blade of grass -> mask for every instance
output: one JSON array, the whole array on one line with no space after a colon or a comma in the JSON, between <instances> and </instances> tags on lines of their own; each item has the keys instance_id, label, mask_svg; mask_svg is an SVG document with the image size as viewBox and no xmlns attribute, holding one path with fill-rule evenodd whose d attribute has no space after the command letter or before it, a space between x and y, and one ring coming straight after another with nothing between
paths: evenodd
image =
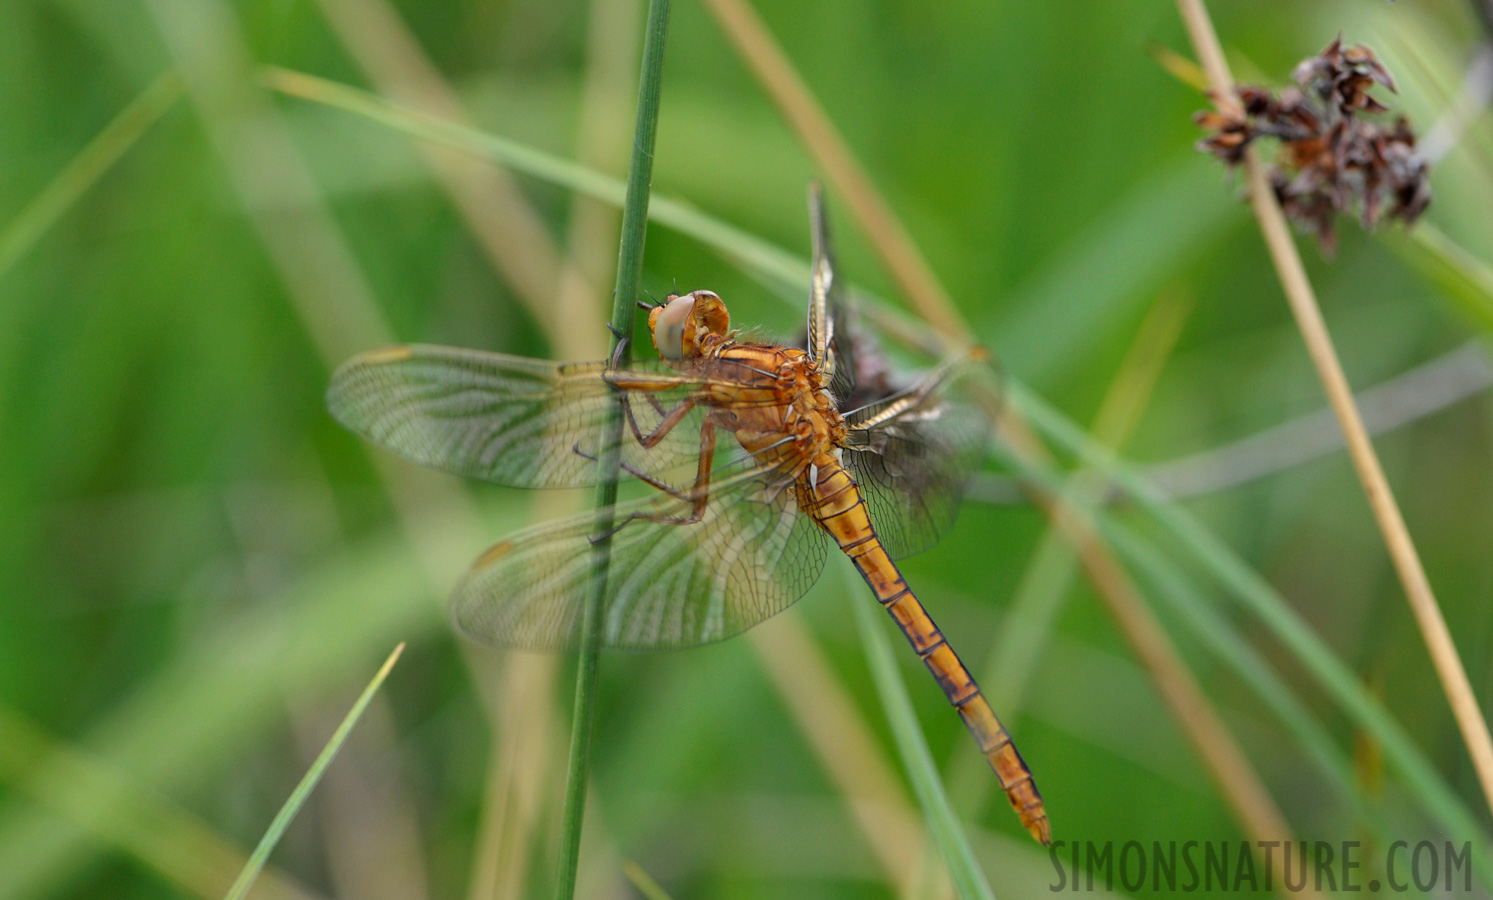
<instances>
[{"instance_id":1,"label":"blade of grass","mask_svg":"<svg viewBox=\"0 0 1493 900\"><path fill-rule=\"evenodd\" d=\"M1172 502L1131 467L1090 442L1083 430L1016 379L1008 377L1005 388L1012 403L1021 407L1025 417L1055 443L1078 456L1085 464L1101 468L1116 486L1133 499L1268 628L1356 724L1381 744L1386 757L1421 803L1449 834L1472 841L1479 870L1493 872L1493 862L1485 851L1488 838L1466 808L1381 703L1328 648L1275 589L1194 516Z\"/></svg>"},{"instance_id":2,"label":"blade of grass","mask_svg":"<svg viewBox=\"0 0 1493 900\"><path fill-rule=\"evenodd\" d=\"M1145 476L1175 499L1212 493L1290 469L1343 451L1341 432L1330 409L1324 407L1209 449L1145 466ZM1493 387L1493 361L1489 360L1487 338L1478 338L1357 393L1356 398L1371 434L1380 434L1418 421Z\"/></svg>"},{"instance_id":3,"label":"blade of grass","mask_svg":"<svg viewBox=\"0 0 1493 900\"><path fill-rule=\"evenodd\" d=\"M416 793L401 773L408 771L409 748L396 724L389 695L376 696L361 716L360 725L341 750L338 765L330 766L322 779L315 818L330 884L329 892L338 897L389 897L404 900L428 900L429 866L420 832ZM298 758L310 761L321 750L327 728L340 710L291 695L287 704Z\"/></svg>"},{"instance_id":4,"label":"blade of grass","mask_svg":"<svg viewBox=\"0 0 1493 900\"><path fill-rule=\"evenodd\" d=\"M869 179L842 137L769 32L745 0L709 0L729 38L831 182L844 194L882 261L893 272L913 308L956 350L974 343L974 335L894 214ZM1122 633L1155 682L1161 695L1214 778L1215 784L1247 834L1258 841L1291 839L1285 819L1167 636L1143 601L1131 578L1084 517L1059 504L1038 501L1043 510L1075 548L1084 568ZM1038 461L1047 460L1047 450L1015 412L1004 407L994 391L977 391L974 398L1001 427L1002 434L1016 450Z\"/></svg>"},{"instance_id":5,"label":"blade of grass","mask_svg":"<svg viewBox=\"0 0 1493 900\"><path fill-rule=\"evenodd\" d=\"M447 145L619 208L626 188L617 179L513 140L469 128L396 105L358 89L312 75L275 67L262 67L260 78L265 86L280 93L357 115L413 137ZM1157 182L1154 190L1138 190L1124 208L1119 223L1087 238L1081 247L1054 266L1055 274L1027 291L1026 307L1050 309L1065 296L1089 296L1113 289L1113 277L1079 283L1065 273L1105 270L1112 276L1116 265L1153 249L1154 242L1131 246L1136 229L1122 223L1151 218L1161 209L1170 217L1183 216L1177 229L1192 237L1217 231L1230 207L1222 201L1215 205L1194 198L1203 168L1180 179ZM650 203L650 219L689 236L711 248L795 307L802 305L803 285L809 277L809 263L802 257L710 215L677 198L654 194ZM871 293L851 287L864 313L881 331L933 358L951 349L948 340ZM1166 260L1159 257L1147 264L1146 272L1165 270ZM1016 329L1035 333L1035 320L1016 323ZM1138 273L1132 273L1131 283L1143 282ZM1158 205L1153 194L1165 195Z\"/></svg>"},{"instance_id":6,"label":"blade of grass","mask_svg":"<svg viewBox=\"0 0 1493 900\"><path fill-rule=\"evenodd\" d=\"M964 900L994 900L994 895L974 855L969 842L947 796L898 669L891 645L878 618L873 615L871 605L864 601L861 583L857 579L845 593L854 613L874 683L898 750L931 834L947 865L955 885ZM847 581L850 585L849 567L843 567Z\"/></svg>"},{"instance_id":7,"label":"blade of grass","mask_svg":"<svg viewBox=\"0 0 1493 900\"><path fill-rule=\"evenodd\" d=\"M546 226L507 169L447 146L415 141L418 150L497 276L512 288L561 359L595 359L604 355L604 333L600 327L597 283L611 273L599 265L563 264ZM488 697L493 734L490 764L501 780L490 780L468 890L473 898L521 897L529 870L530 846L552 755L544 750L558 660L529 654L506 654L502 669L489 671L478 657L479 649L462 647L479 688L494 686L506 696L503 701ZM453 122L469 121L460 99L397 11L386 0L319 0L320 11L380 93L410 106L434 111ZM636 67L637 44L630 36L641 29L642 15L629 4L595 3L589 56L611 63L607 77L609 107L626 107L623 83ZM534 499L534 519L546 520L574 513L575 498L547 493ZM609 262L619 240L614 233L608 238L571 240L571 253L587 252L592 259ZM597 216L578 211L571 216L573 234ZM627 122L609 130L625 148ZM523 697L506 699L508 685L523 684ZM589 88L585 108L597 106ZM606 222L600 231L615 231L615 222ZM619 110L607 115L620 120L627 114ZM577 205L595 209L578 198Z\"/></svg>"},{"instance_id":8,"label":"blade of grass","mask_svg":"<svg viewBox=\"0 0 1493 900\"><path fill-rule=\"evenodd\" d=\"M953 334L964 330L953 303L905 228L874 186L870 178L758 14L746 0L705 0L705 5L717 19L722 31L737 49L738 55L750 68L853 211L897 285L942 333Z\"/></svg>"},{"instance_id":9,"label":"blade of grass","mask_svg":"<svg viewBox=\"0 0 1493 900\"><path fill-rule=\"evenodd\" d=\"M1043 532L1011 602L996 644L986 656L991 661L980 680L992 705L1009 724L1015 720L1031 678L1061 610L1076 571L1076 559L1066 538L1051 526ZM1161 295L1143 322L1096 414L1093 432L1098 440L1118 452L1135 428L1192 307L1192 294L1175 289ZM951 780L966 815L980 808L990 796L993 785L988 777L983 777L984 762L961 744L957 757L951 761ZM1069 491L1088 506L1102 498L1108 487L1102 478L1077 474Z\"/></svg>"},{"instance_id":10,"label":"blade of grass","mask_svg":"<svg viewBox=\"0 0 1493 900\"><path fill-rule=\"evenodd\" d=\"M1223 584L1231 588L1262 621L1286 636L1281 641L1324 684L1335 701L1367 732L1384 743L1390 758L1436 819L1453 834L1480 834L1469 813L1379 702L1362 688L1270 586L1197 519L1182 511L1124 463L1110 459L1107 472L1113 480L1183 541L1181 545ZM619 205L623 190L618 181L515 142L450 124L395 107L350 87L288 70L265 69L265 82L277 91L358 114L405 133L447 143L496 160L538 178ZM797 292L809 273L808 261L674 200L655 197L649 210L652 218L713 248L748 271ZM1085 432L1015 379L1007 377L1007 391L1045 435L1079 454L1087 449ZM871 294L857 292L868 315L881 328L912 346L932 352L943 343L924 325L887 311Z\"/></svg>"},{"instance_id":11,"label":"blade of grass","mask_svg":"<svg viewBox=\"0 0 1493 900\"><path fill-rule=\"evenodd\" d=\"M1087 574L1123 636L1147 672L1164 702L1197 754L1234 819L1260 856L1270 840L1288 843L1293 839L1288 823L1251 762L1233 736L1151 608L1143 601L1141 590L1099 536L1087 511L1065 502L1061 495L1034 491L1033 498L1075 548ZM1020 410L1012 407L1003 420L1009 451L1026 461L1047 465L1051 456L1035 437Z\"/></svg>"},{"instance_id":12,"label":"blade of grass","mask_svg":"<svg viewBox=\"0 0 1493 900\"><path fill-rule=\"evenodd\" d=\"M1200 597L1200 591L1156 545L1141 538L1134 529L1121 525L1113 516L1101 515L1097 520L1114 545L1157 587L1156 593L1201 642L1240 677L1284 725L1312 761L1326 773L1337 792L1354 805L1358 816L1375 823L1382 835L1391 833L1379 814L1363 795L1347 755L1334 743L1331 735L1310 713L1277 674L1217 611Z\"/></svg>"},{"instance_id":13,"label":"blade of grass","mask_svg":"<svg viewBox=\"0 0 1493 900\"><path fill-rule=\"evenodd\" d=\"M60 217L121 158L128 149L183 96L185 88L176 72L167 72L151 83L103 128L0 233L0 276L4 273L33 246Z\"/></svg>"},{"instance_id":14,"label":"blade of grass","mask_svg":"<svg viewBox=\"0 0 1493 900\"><path fill-rule=\"evenodd\" d=\"M613 404L604 425L603 452L596 463L602 478L596 493L596 534L602 536L593 543L591 581L583 621L575 691L571 744L568 764L556 892L558 900L569 900L574 896L588 779L590 735L594 719L603 608L610 563L611 535L620 468L619 449L624 425L621 408ZM660 107L662 74L671 0L650 0L646 24L633 149L623 210L622 234L611 323L614 357L621 364L627 360L627 338L633 334L636 305L640 292L654 151Z\"/></svg>"},{"instance_id":15,"label":"blade of grass","mask_svg":"<svg viewBox=\"0 0 1493 900\"><path fill-rule=\"evenodd\" d=\"M122 773L77 746L62 742L8 707L0 706L0 778L41 804L92 832L97 837L136 858L185 892L204 898L217 898L245 863L247 855L202 820L141 787ZM261 895L303 900L313 895L275 871L264 872ZM100 797L118 805L122 814L111 815Z\"/></svg>"},{"instance_id":16,"label":"blade of grass","mask_svg":"<svg viewBox=\"0 0 1493 900\"><path fill-rule=\"evenodd\" d=\"M346 738L405 649L405 645L402 641L395 648L375 675L273 820L248 860L240 874L225 896L226 900L242 900L248 893L267 861L269 856L340 749Z\"/></svg>"},{"instance_id":17,"label":"blade of grass","mask_svg":"<svg viewBox=\"0 0 1493 900\"><path fill-rule=\"evenodd\" d=\"M586 329L571 329L554 302L561 260L546 225L507 172L441 146L422 144L417 149L495 271L509 286L547 334L563 336ZM451 121L466 121L466 114L456 96L390 3L385 0L318 0L318 8L366 76L387 96L412 107L431 110ZM571 354L561 352L561 358L572 358Z\"/></svg>"},{"instance_id":18,"label":"blade of grass","mask_svg":"<svg viewBox=\"0 0 1493 900\"><path fill-rule=\"evenodd\" d=\"M1117 549L1157 587L1157 592L1177 617L1212 653L1229 667L1272 710L1314 762L1320 765L1343 796L1353 802L1359 814L1389 833L1358 789L1348 757L1337 748L1329 734L1236 630L1205 601L1185 573L1153 543L1141 537L1134 529L1120 524L1107 508L1096 504L1093 497L1078 495L1072 482L1050 468L1038 467L1009 453L1003 455L1026 478L1052 492L1068 492L1070 502L1081 503Z\"/></svg>"},{"instance_id":19,"label":"blade of grass","mask_svg":"<svg viewBox=\"0 0 1493 900\"><path fill-rule=\"evenodd\" d=\"M1350 801L1361 819L1381 835L1397 836L1385 810L1367 797L1349 759L1330 735L1235 628L1213 608L1214 604L1155 543L1141 537L1133 527L1123 525L1103 506L1088 510L1113 545L1157 587L1157 593L1205 647L1233 671L1279 719L1307 755L1329 777L1338 793ZM1450 833L1472 839L1480 880L1486 888L1493 888L1493 878L1484 865L1488 858L1467 809L1442 784L1441 799L1450 801L1461 828L1449 827L1434 804L1421 800ZM1006 458L1021 469L1024 476L1052 491L1063 490L1063 478L1008 454ZM1437 776L1411 746L1409 755L1432 782ZM1378 697L1365 688L1358 690L1371 703L1378 703ZM1395 752L1403 753L1407 745L1402 734L1397 738ZM1379 733L1359 719L1359 727L1377 738ZM1351 718L1356 711L1343 704ZM1391 838L1385 837L1379 845L1387 846Z\"/></svg>"},{"instance_id":20,"label":"blade of grass","mask_svg":"<svg viewBox=\"0 0 1493 900\"><path fill-rule=\"evenodd\" d=\"M307 74L273 67L261 68L261 80L269 88L291 96L350 112L414 137L450 146L494 161L522 173L620 208L625 198L626 184L612 177L513 140L490 134L395 105L358 89ZM734 263L770 276L774 281L793 292L794 303L802 303L801 293L810 273L807 261L749 233L699 211L684 201L656 194L651 196L648 214L652 220L686 234L717 250Z\"/></svg>"},{"instance_id":21,"label":"blade of grass","mask_svg":"<svg viewBox=\"0 0 1493 900\"><path fill-rule=\"evenodd\" d=\"M1429 222L1418 222L1414 228L1404 233L1387 234L1381 239L1433 284L1442 289L1442 294L1471 322L1485 332L1493 332L1493 268L1472 254Z\"/></svg>"},{"instance_id":22,"label":"blade of grass","mask_svg":"<svg viewBox=\"0 0 1493 900\"><path fill-rule=\"evenodd\" d=\"M888 811L913 821L912 802L852 697L812 634L795 612L788 613L746 633L787 708L820 758L829 778L841 793L898 896L913 897L915 867L920 851L921 831L911 833L885 825Z\"/></svg>"},{"instance_id":23,"label":"blade of grass","mask_svg":"<svg viewBox=\"0 0 1493 900\"><path fill-rule=\"evenodd\" d=\"M1487 804L1493 811L1493 739L1408 529L1358 410L1315 295L1265 167L1254 148L1247 149L1244 162L1250 200L1292 312L1344 434L1351 459L1385 543L1475 769ZM1237 108L1232 79L1220 44L1202 0L1177 0L1179 11L1207 76L1213 102L1222 109Z\"/></svg>"},{"instance_id":24,"label":"blade of grass","mask_svg":"<svg viewBox=\"0 0 1493 900\"><path fill-rule=\"evenodd\" d=\"M648 900L671 900L666 891L644 870L635 862L628 860L623 862L621 868L624 875L638 890Z\"/></svg>"},{"instance_id":25,"label":"blade of grass","mask_svg":"<svg viewBox=\"0 0 1493 900\"><path fill-rule=\"evenodd\" d=\"M422 562L397 533L386 532L346 546L246 613L226 618L184 644L78 740L98 757L147 789L169 793L216 778L246 743L274 729L284 714L284 695L289 686L337 681L369 653L403 637L433 641L448 633L447 620L427 585ZM38 816L31 806L0 807L1 898L51 897L100 850L79 829L59 828L55 818ZM94 815L118 828L131 827L121 798L100 793L91 798ZM466 554L477 554L470 535L453 523L439 522L430 539L450 543ZM49 757L35 766L39 778L64 779L68 761ZM492 527L509 531L524 523L515 509L497 508Z\"/></svg>"}]
</instances>

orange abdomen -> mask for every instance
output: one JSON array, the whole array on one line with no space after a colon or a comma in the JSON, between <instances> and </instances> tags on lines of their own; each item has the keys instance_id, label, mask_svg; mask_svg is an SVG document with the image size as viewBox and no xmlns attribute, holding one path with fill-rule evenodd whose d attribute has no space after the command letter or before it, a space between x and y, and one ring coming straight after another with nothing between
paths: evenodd
<instances>
[{"instance_id":1,"label":"orange abdomen","mask_svg":"<svg viewBox=\"0 0 1493 900\"><path fill-rule=\"evenodd\" d=\"M806 478L800 485L802 505L846 553L935 678L951 705L956 709L992 767L1014 810L1029 833L1045 846L1051 842L1050 825L1032 775L978 685L907 584L881 544L868 517L859 489L846 471L831 457L819 458L812 487Z\"/></svg>"}]
</instances>

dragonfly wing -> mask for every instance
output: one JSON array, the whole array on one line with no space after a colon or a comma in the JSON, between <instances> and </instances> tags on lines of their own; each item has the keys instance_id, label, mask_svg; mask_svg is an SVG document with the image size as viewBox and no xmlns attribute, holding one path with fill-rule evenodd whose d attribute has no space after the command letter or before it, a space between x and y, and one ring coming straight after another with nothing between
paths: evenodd
<instances>
[{"instance_id":1,"label":"dragonfly wing","mask_svg":"<svg viewBox=\"0 0 1493 900\"><path fill-rule=\"evenodd\" d=\"M353 431L406 458L453 473L517 487L575 487L595 485L603 426L618 405L623 391L608 383L606 363L555 363L495 353L427 345L404 345L368 352L350 360L335 372L328 391L328 406L333 416ZM695 371L678 372L657 361L635 362L618 374L646 387L627 391L640 431L652 431L665 413L698 389L707 379L730 374L713 371L727 364L717 360L702 360ZM643 448L626 427L620 446L623 460L637 468L660 476L672 469L692 466L698 456L701 412L695 409L651 448Z\"/></svg>"},{"instance_id":2,"label":"dragonfly wing","mask_svg":"<svg viewBox=\"0 0 1493 900\"><path fill-rule=\"evenodd\" d=\"M857 372L853 349L851 309L836 275L834 251L821 187L814 182L809 189L809 203L812 233L813 259L808 327L808 349L812 357L830 377L830 390L835 398L842 401L850 397L856 388Z\"/></svg>"},{"instance_id":3,"label":"dragonfly wing","mask_svg":"<svg viewBox=\"0 0 1493 900\"><path fill-rule=\"evenodd\" d=\"M983 462L993 425L979 408L960 398L964 379L985 376L986 368L967 360L946 362L911 389L849 414L843 462L858 484L882 544L893 559L901 559L930 549L954 522L968 482Z\"/></svg>"},{"instance_id":4,"label":"dragonfly wing","mask_svg":"<svg viewBox=\"0 0 1493 900\"><path fill-rule=\"evenodd\" d=\"M606 648L641 650L682 648L721 640L753 626L797 601L817 579L826 558L826 536L810 517L799 511L792 485L773 484L776 470L739 466L712 487L703 519L693 524L674 524L635 517L688 516L690 504L666 494L615 507L615 522L624 523L612 536L601 641ZM592 577L594 512L534 527L489 548L457 586L453 601L456 624L468 637L488 645L531 650L571 650L580 644L582 622Z\"/></svg>"}]
</instances>

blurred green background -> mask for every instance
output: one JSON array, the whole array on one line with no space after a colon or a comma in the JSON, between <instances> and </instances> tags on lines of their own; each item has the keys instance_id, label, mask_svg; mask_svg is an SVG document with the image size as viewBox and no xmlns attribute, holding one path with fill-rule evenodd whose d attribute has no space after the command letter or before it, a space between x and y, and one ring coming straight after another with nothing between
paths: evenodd
<instances>
[{"instance_id":1,"label":"blurred green background","mask_svg":"<svg viewBox=\"0 0 1493 900\"><path fill-rule=\"evenodd\" d=\"M482 651L454 637L443 596L483 545L570 502L418 472L339 429L322 408L331 366L386 339L447 343L542 357L601 353L616 248L616 210L449 155L433 159L391 127L265 89L257 66L274 65L384 92L439 116L459 107L481 129L624 178L643 16L641 0L234 0L10 0L0 5L0 229L0 375L0 897L216 897L386 653L401 639L411 647L278 851L256 897L547 897L553 874L571 660ZM759 2L757 8L979 334L1012 375L1080 424L1091 422L1151 309L1187 314L1124 455L1145 466L1205 453L1204 475L1177 501L1267 580L1391 714L1476 827L1455 837L1487 844L1489 813L1350 465L1339 452L1300 462L1286 452L1336 437L1331 419L1215 453L1324 404L1237 180L1192 148L1202 98L1147 55L1155 42L1190 56L1174 7L1165 3ZM755 635L688 652L604 658L581 893L591 897L639 896L619 872L631 860L678 898L945 896L847 609L871 598L833 565L806 600ZM1482 341L1492 304L1475 262L1493 260L1493 128L1475 104L1434 174L1430 221L1467 254L1457 268L1392 228L1367 236L1346 220L1336 260L1300 243L1354 387L1395 385L1379 447L1477 693L1493 697L1493 413ZM1244 834L1087 581L1059 566L1043 577L1058 617L1023 685L985 684L1038 777L1058 840L1239 840ZM1299 837L1326 841L1444 838L1423 790L1384 765L1380 746L1184 545L1131 503L1111 508L1284 684L1347 766L1350 797L1333 787L1265 703L1199 641L1143 572L1136 579ZM654 187L803 258L809 249L803 187L820 173L701 3L679 0L671 23ZM1455 107L1485 32L1464 1L1219 2L1210 5L1240 79L1275 84L1339 33L1374 47L1401 85L1395 104L1424 136ZM940 547L905 564L907 576L976 673L990 670L1046 523L997 462ZM1045 893L1053 868L991 788L960 725L911 653L901 652L910 695L997 896ZM806 296L731 263L693 237L656 225L648 235L645 288L719 291L741 325L792 334ZM123 153L24 246L15 225L93 139L147 89L163 114L107 146ZM842 272L873 295L898 292L834 192ZM807 683L792 645L797 624L827 668ZM825 709L818 739L791 702ZM185 97L157 82L170 69L181 71ZM1405 376L1434 361L1440 381Z\"/></svg>"}]
</instances>

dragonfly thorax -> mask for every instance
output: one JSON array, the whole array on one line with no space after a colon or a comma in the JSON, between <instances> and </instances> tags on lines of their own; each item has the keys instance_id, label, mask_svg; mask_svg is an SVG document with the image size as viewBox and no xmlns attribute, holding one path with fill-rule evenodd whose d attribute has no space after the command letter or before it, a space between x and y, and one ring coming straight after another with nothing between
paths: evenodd
<instances>
[{"instance_id":1,"label":"dragonfly thorax","mask_svg":"<svg viewBox=\"0 0 1493 900\"><path fill-rule=\"evenodd\" d=\"M719 426L733 433L740 444L762 462L781 466L785 472L797 478L811 463L823 466L838 458L838 449L845 439L846 427L830 395L825 391L823 370L802 350L760 343L739 343L711 335L705 339L712 357L724 366L717 373L732 384L717 383L703 394L703 402L715 410L711 418Z\"/></svg>"}]
</instances>

